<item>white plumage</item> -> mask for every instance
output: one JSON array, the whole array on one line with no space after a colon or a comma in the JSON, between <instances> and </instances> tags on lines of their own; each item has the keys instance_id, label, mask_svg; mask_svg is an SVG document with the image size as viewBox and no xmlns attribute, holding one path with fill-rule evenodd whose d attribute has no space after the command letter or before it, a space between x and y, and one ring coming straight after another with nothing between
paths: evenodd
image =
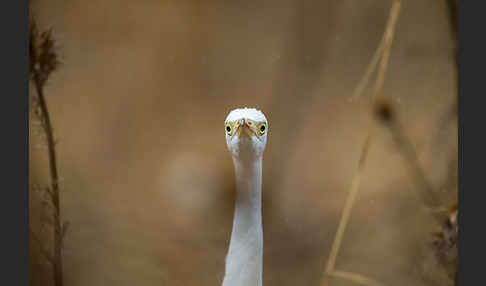
<instances>
[{"instance_id":1,"label":"white plumage","mask_svg":"<svg viewBox=\"0 0 486 286\"><path fill-rule=\"evenodd\" d=\"M264 114L259 110L252 108L248 108L244 107L246 108L241 108L232 110L228 115L225 121L226 122L236 121L237 120L243 118L249 118L256 121L267 122L267 120Z\"/></svg>"},{"instance_id":2,"label":"white plumage","mask_svg":"<svg viewBox=\"0 0 486 286\"><path fill-rule=\"evenodd\" d=\"M257 109L244 108L231 111L225 121L225 127L227 146L232 155L235 169L236 185L236 199L232 233L228 253L226 258L225 275L222 286L262 286L262 279L263 237L261 200L262 182L262 156L266 145L268 129L268 123L263 113Z\"/></svg>"}]
</instances>

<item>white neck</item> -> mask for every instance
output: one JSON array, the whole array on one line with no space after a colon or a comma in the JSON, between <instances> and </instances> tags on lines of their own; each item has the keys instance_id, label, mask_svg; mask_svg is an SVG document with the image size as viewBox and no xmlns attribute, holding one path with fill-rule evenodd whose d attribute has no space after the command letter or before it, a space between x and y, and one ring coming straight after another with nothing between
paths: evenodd
<instances>
[{"instance_id":1,"label":"white neck","mask_svg":"<svg viewBox=\"0 0 486 286\"><path fill-rule=\"evenodd\" d=\"M263 235L262 220L262 204L261 200L262 178L262 157L245 160L233 158L236 176L236 198L234 218L229 250L226 259L226 264L225 275L222 286L262 286L262 280Z\"/></svg>"}]
</instances>

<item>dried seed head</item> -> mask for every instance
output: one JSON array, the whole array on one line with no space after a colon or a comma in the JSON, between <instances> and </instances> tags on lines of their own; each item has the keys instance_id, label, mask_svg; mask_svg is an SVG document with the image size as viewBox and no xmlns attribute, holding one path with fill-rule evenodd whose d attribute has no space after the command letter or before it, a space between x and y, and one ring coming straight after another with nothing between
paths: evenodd
<instances>
[{"instance_id":1,"label":"dried seed head","mask_svg":"<svg viewBox=\"0 0 486 286\"><path fill-rule=\"evenodd\" d=\"M39 34L37 25L33 17L31 16L29 36L29 64L31 76L42 85L46 82L51 73L57 69L60 63L55 46L55 41L53 37L52 28L50 28Z\"/></svg>"}]
</instances>

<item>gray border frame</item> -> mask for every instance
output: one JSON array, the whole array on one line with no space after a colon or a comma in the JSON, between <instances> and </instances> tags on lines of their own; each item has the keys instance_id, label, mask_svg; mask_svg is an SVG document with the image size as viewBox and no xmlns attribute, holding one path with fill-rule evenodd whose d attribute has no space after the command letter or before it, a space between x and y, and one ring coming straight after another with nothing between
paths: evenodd
<instances>
[{"instance_id":1,"label":"gray border frame","mask_svg":"<svg viewBox=\"0 0 486 286\"><path fill-rule=\"evenodd\" d=\"M0 117L2 123L1 160L4 169L2 173L2 207L0 207L0 222L2 226L2 265L2 285L29 285L30 280L29 269L29 235L28 228L29 224L28 177L29 154L28 150L29 128L28 124L29 108L28 38L28 27L29 19L28 0L18 0L14 1L1 1L0 11L2 11L0 29L2 35L1 46L2 63L1 68L2 96L4 100Z\"/></svg>"},{"instance_id":2,"label":"gray border frame","mask_svg":"<svg viewBox=\"0 0 486 286\"><path fill-rule=\"evenodd\" d=\"M458 101L459 113L458 131L459 179L459 210L458 214L459 228L458 275L458 286L484 285L484 264L486 249L486 236L483 232L486 211L484 189L484 166L486 159L486 154L485 150L486 142L482 135L484 128L486 114L484 105L479 101L484 98L486 57L484 51L486 51L486 45L481 34L486 26L486 19L482 5L483 1L472 1L458 0L458 68L459 72L458 85L459 97ZM466 172L464 166L464 157L466 157L467 167ZM468 135L464 137L466 122Z\"/></svg>"}]
</instances>

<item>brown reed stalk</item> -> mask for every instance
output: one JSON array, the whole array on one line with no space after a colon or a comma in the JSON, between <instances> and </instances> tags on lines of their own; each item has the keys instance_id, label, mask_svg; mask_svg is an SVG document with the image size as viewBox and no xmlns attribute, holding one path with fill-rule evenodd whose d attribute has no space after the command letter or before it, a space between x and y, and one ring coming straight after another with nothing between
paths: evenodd
<instances>
[{"instance_id":1,"label":"brown reed stalk","mask_svg":"<svg viewBox=\"0 0 486 286\"><path fill-rule=\"evenodd\" d=\"M368 86L370 78L372 74L375 70L382 56L385 40L384 34L379 45L375 51L369 64L368 65L366 70L363 76L358 84L354 90L352 95L349 99L351 100L349 101L354 101L358 99L362 94L365 88Z\"/></svg>"},{"instance_id":2,"label":"brown reed stalk","mask_svg":"<svg viewBox=\"0 0 486 286\"><path fill-rule=\"evenodd\" d=\"M409 170L413 177L414 181L418 186L419 194L426 206L431 209L436 209L441 205L441 201L434 190L434 188L428 180L424 171L419 162L418 156L412 143L406 135L404 127L401 124L396 116L390 116L392 113L390 104L385 102L381 102L375 105L375 115L379 121L383 123L383 125L387 127L391 134L395 143L406 162Z\"/></svg>"},{"instance_id":3,"label":"brown reed stalk","mask_svg":"<svg viewBox=\"0 0 486 286\"><path fill-rule=\"evenodd\" d=\"M46 250L33 231L29 232L34 240L38 242L41 252L52 266L55 286L63 286L62 257L62 241L66 231L67 223L61 224L60 196L58 168L57 166L54 133L51 119L45 97L44 90L45 85L49 77L58 67L60 63L55 48L55 42L53 38L51 29L45 31L39 34L36 23L31 12L29 38L29 60L30 76L35 88L37 95L37 105L33 108L38 108L37 112L47 139L47 146L51 185L45 189L49 199L53 212L53 237L54 237L52 254Z\"/></svg>"},{"instance_id":4,"label":"brown reed stalk","mask_svg":"<svg viewBox=\"0 0 486 286\"><path fill-rule=\"evenodd\" d=\"M330 275L330 276L343 279L349 280L354 282L358 284L372 286L382 286L384 285L377 281L363 275L355 273L335 270Z\"/></svg>"},{"instance_id":5,"label":"brown reed stalk","mask_svg":"<svg viewBox=\"0 0 486 286\"><path fill-rule=\"evenodd\" d=\"M322 286L329 286L329 276L340 277L363 285L376 286L381 284L369 278L365 279L362 275L339 271L335 271L335 263L342 241L343 235L349 220L351 212L359 190L362 174L367 157L374 127L374 120L370 125L368 134L363 145L359 161L357 170L353 178L351 186L338 227L337 231L323 276L321 283ZM401 4L401 0L395 0L392 5L386 29L384 33L383 52L381 59L373 96L372 97L372 105L374 105L377 99L382 93L385 75L387 69L391 46L397 20L399 15Z\"/></svg>"}]
</instances>

